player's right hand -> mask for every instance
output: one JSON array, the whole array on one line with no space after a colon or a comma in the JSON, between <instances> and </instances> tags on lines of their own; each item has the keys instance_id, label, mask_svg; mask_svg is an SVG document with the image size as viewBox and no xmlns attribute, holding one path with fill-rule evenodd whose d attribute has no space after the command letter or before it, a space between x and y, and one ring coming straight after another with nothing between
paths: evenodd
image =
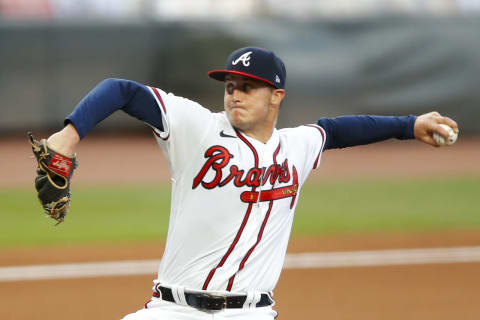
<instances>
[{"instance_id":1,"label":"player's right hand","mask_svg":"<svg viewBox=\"0 0 480 320\"><path fill-rule=\"evenodd\" d=\"M449 132L440 126L440 124L445 124L449 126L453 129L455 133L459 133L458 124L451 118L442 116L436 111L428 113L418 116L414 125L414 135L416 139L423 142L435 147L439 147L433 138L433 134L437 133L446 139L449 137Z\"/></svg>"}]
</instances>

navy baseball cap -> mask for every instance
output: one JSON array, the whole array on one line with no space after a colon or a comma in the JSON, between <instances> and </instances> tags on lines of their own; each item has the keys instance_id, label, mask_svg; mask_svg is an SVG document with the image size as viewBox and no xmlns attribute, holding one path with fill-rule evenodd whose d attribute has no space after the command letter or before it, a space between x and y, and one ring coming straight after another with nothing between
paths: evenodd
<instances>
[{"instance_id":1,"label":"navy baseball cap","mask_svg":"<svg viewBox=\"0 0 480 320\"><path fill-rule=\"evenodd\" d=\"M286 69L284 64L281 59L272 52L273 51L255 47L246 47L234 51L228 58L226 64L226 68L222 70L213 70L207 73L212 78L221 81L225 81L226 74L235 74L245 76L265 82L279 89L284 89L286 80Z\"/></svg>"}]
</instances>

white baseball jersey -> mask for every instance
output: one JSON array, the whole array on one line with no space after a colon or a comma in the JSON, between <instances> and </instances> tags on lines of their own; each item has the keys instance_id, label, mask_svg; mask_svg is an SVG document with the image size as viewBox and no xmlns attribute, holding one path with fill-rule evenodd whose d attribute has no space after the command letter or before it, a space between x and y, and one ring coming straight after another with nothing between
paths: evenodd
<instances>
[{"instance_id":1,"label":"white baseball jersey","mask_svg":"<svg viewBox=\"0 0 480 320\"><path fill-rule=\"evenodd\" d=\"M164 132L155 130L158 142L168 162L171 173L172 187L171 210L166 247L159 269L157 282L167 286L181 286L186 289L236 293L273 291L281 272L290 234L294 213L301 187L312 169L318 167L325 139L325 133L321 127L314 125L275 130L266 144L247 136L231 126L225 113L213 113L197 103L154 88L149 88L162 111Z\"/></svg>"}]
</instances>

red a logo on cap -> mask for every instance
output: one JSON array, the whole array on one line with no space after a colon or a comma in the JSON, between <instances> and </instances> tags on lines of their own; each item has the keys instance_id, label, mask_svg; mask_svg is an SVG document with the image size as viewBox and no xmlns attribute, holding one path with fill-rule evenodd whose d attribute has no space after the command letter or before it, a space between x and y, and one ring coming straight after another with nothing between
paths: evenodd
<instances>
[{"instance_id":1,"label":"red a logo on cap","mask_svg":"<svg viewBox=\"0 0 480 320\"><path fill-rule=\"evenodd\" d=\"M250 56L252 53L252 51L250 51L243 54L237 59L233 61L232 60L232 65L234 65L238 64L238 62L242 61L243 65L246 67L248 67L250 64Z\"/></svg>"}]
</instances>

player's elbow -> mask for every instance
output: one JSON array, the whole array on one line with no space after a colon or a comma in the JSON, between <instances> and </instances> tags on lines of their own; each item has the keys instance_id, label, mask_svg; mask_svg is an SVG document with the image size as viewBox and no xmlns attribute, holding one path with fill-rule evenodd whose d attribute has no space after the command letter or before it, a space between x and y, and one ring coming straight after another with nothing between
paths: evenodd
<instances>
[{"instance_id":1,"label":"player's elbow","mask_svg":"<svg viewBox=\"0 0 480 320\"><path fill-rule=\"evenodd\" d=\"M119 94L129 99L134 95L137 88L138 87L135 82L123 79L113 78L108 78L103 80L103 81L99 83L98 87L111 93L112 94Z\"/></svg>"},{"instance_id":2,"label":"player's elbow","mask_svg":"<svg viewBox=\"0 0 480 320\"><path fill-rule=\"evenodd\" d=\"M106 86L117 86L121 84L122 82L126 81L126 80L115 78L107 78L105 79L99 83L99 85Z\"/></svg>"}]
</instances>

